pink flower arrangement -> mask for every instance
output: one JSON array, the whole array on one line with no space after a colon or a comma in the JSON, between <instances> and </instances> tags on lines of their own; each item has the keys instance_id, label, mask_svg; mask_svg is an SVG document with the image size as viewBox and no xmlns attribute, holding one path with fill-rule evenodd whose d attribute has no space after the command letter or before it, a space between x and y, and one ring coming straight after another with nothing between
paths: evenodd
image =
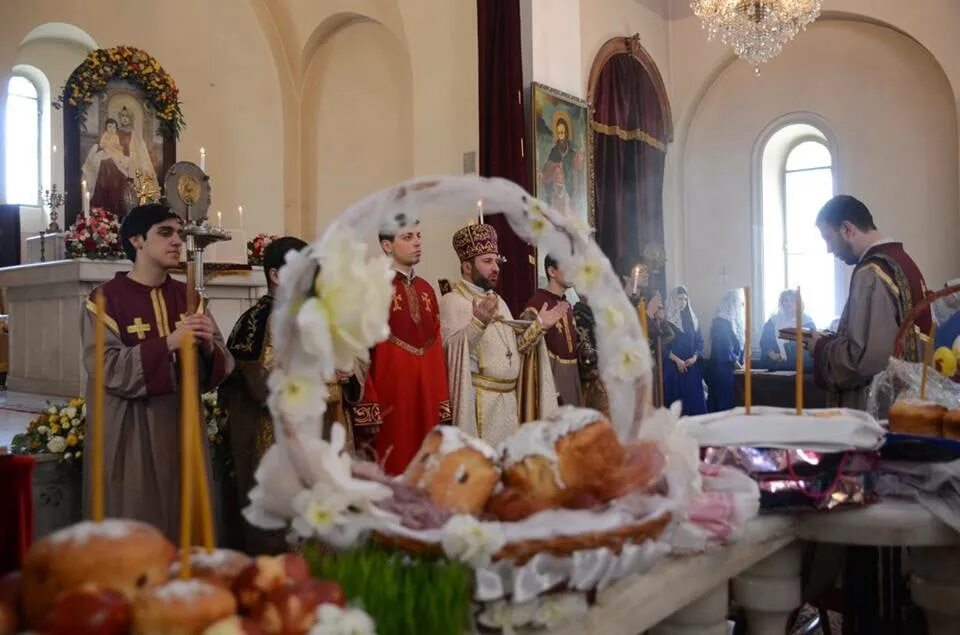
<instances>
[{"instance_id":1,"label":"pink flower arrangement","mask_svg":"<svg viewBox=\"0 0 960 635\"><path fill-rule=\"evenodd\" d=\"M264 249L278 236L264 233L260 233L247 242L247 252L248 264L252 266L263 266Z\"/></svg>"},{"instance_id":2,"label":"pink flower arrangement","mask_svg":"<svg viewBox=\"0 0 960 635\"><path fill-rule=\"evenodd\" d=\"M89 214L81 214L69 229L65 242L67 257L72 258L106 259L108 260L125 258L119 235L119 223L115 215L109 211L101 208L92 208Z\"/></svg>"}]
</instances>

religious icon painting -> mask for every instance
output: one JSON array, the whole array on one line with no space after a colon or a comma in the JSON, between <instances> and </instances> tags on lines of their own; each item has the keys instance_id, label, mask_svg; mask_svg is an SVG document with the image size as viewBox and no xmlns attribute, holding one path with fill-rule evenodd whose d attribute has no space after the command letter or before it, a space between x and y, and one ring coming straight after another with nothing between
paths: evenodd
<instances>
[{"instance_id":1,"label":"religious icon painting","mask_svg":"<svg viewBox=\"0 0 960 635\"><path fill-rule=\"evenodd\" d=\"M594 223L592 211L592 197L589 191L588 164L590 158L587 102L573 96L534 82L531 86L534 178L534 192L536 196L558 210L567 212L580 218L592 227ZM542 265L545 253L538 253L538 273L542 287L546 282Z\"/></svg>"},{"instance_id":2,"label":"religious icon painting","mask_svg":"<svg viewBox=\"0 0 960 635\"><path fill-rule=\"evenodd\" d=\"M129 184L139 171L143 178L159 188L159 179L164 173L164 146L167 142L161 134L155 112L140 88L124 80L116 80L108 83L105 89L88 106L77 126L79 157L79 175L90 195L90 208L103 208L122 218L137 201L130 196Z\"/></svg>"}]
</instances>

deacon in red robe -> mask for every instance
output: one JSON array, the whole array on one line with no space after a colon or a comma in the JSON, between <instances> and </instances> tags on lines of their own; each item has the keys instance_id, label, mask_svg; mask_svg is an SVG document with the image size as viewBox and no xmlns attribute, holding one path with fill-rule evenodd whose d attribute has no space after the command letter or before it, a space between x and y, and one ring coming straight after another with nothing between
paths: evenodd
<instances>
[{"instance_id":1,"label":"deacon in red robe","mask_svg":"<svg viewBox=\"0 0 960 635\"><path fill-rule=\"evenodd\" d=\"M231 371L234 363L214 320L207 314L187 315L186 285L173 279L165 272L180 262L179 218L162 204L135 207L125 218L121 228L121 242L128 257L135 262L131 273L121 273L95 290L88 300L80 326L87 377L87 402L92 404L94 387L96 296L101 291L105 301L104 320L106 324L104 450L104 503L106 516L136 519L152 524L174 541L179 534L180 460L180 380L177 353L184 344L185 331L191 331L197 342L201 393L216 388ZM84 502L89 514L92 463L84 458ZM199 433L209 480L210 469L205 430Z\"/></svg>"},{"instance_id":2,"label":"deacon in red robe","mask_svg":"<svg viewBox=\"0 0 960 635\"><path fill-rule=\"evenodd\" d=\"M833 405L861 409L866 409L867 390L874 376L887 367L901 323L914 306L926 296L927 290L921 271L899 243L884 236L876 229L871 213L862 202L851 196L841 195L829 200L818 214L817 224L830 252L846 264L855 266L850 285L850 292L835 334L816 332L804 342L814 356L814 373L817 384L826 389ZM910 361L920 361L919 339L914 331L906 337L903 356ZM932 319L929 309L918 316L914 325L926 334L931 329Z\"/></svg>"},{"instance_id":3,"label":"deacon in red robe","mask_svg":"<svg viewBox=\"0 0 960 635\"><path fill-rule=\"evenodd\" d=\"M544 334L544 340L547 348L560 405L582 406L583 400L578 360L579 340L572 306L568 303L565 294L572 284L568 282L555 259L548 255L544 259L544 267L548 282L547 288L538 289L528 301L520 319L535 319L543 308L550 309L561 303L565 304L566 308L564 313L557 323Z\"/></svg>"},{"instance_id":4,"label":"deacon in red robe","mask_svg":"<svg viewBox=\"0 0 960 635\"><path fill-rule=\"evenodd\" d=\"M422 239L418 221L400 219L399 228L384 229L379 236L381 247L392 259L395 273L389 319L390 337L372 349L370 375L380 404L383 422L376 440L377 455L387 474L400 474L417 452L424 438L437 424L452 424L445 359L441 338L437 297L430 284L415 274L413 268L420 260L422 253Z\"/></svg>"}]
</instances>

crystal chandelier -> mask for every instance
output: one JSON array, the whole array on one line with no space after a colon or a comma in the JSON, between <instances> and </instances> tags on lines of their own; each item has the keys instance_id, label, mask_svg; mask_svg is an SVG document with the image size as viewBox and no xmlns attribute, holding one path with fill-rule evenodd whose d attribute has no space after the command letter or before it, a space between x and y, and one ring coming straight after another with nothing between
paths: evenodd
<instances>
[{"instance_id":1,"label":"crystal chandelier","mask_svg":"<svg viewBox=\"0 0 960 635\"><path fill-rule=\"evenodd\" d=\"M691 0L691 9L703 21L703 26L708 32L708 41L718 35L724 44L732 47L737 56L753 64L755 74L759 74L759 65L778 55L783 46L820 15L821 0Z\"/></svg>"}]
</instances>

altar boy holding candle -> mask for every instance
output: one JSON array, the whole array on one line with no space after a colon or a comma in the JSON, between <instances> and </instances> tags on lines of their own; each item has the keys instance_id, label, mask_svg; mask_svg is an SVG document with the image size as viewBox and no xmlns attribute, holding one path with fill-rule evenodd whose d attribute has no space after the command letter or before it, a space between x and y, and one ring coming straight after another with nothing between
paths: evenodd
<instances>
[{"instance_id":1,"label":"altar boy holding candle","mask_svg":"<svg viewBox=\"0 0 960 635\"><path fill-rule=\"evenodd\" d=\"M134 262L131 272L119 274L96 289L88 299L80 327L87 375L87 400L92 403L94 366L104 363L105 394L104 441L104 504L106 517L123 517L149 522L175 542L179 531L180 417L180 390L176 356L189 329L198 344L201 393L215 388L232 370L234 362L213 319L206 313L187 315L187 286L169 277L167 270L179 264L181 247L180 218L165 205L151 204L135 208L124 218L119 235L126 255ZM97 311L94 299L102 291L105 302L106 344L103 362L96 359L94 344L94 323ZM84 507L90 515L92 462L84 460ZM209 457L203 452L209 480ZM200 447L207 448L202 430Z\"/></svg>"}]
</instances>

